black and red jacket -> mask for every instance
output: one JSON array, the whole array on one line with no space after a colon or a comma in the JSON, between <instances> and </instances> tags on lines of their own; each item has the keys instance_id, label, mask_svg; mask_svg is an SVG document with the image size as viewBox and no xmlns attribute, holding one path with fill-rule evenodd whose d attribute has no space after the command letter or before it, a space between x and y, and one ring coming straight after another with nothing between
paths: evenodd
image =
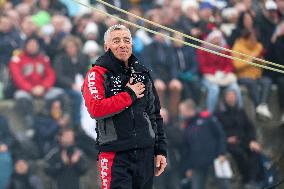
<instances>
[{"instance_id":1,"label":"black and red jacket","mask_svg":"<svg viewBox=\"0 0 284 189\"><path fill-rule=\"evenodd\" d=\"M161 154L166 156L166 140L163 128L163 122L160 113L160 102L148 70L138 62L137 58L133 55L128 59L129 68L127 69L124 63L116 58L110 50L96 61L96 63L87 74L83 86L82 91L85 101L86 106L91 116L97 120L96 132L98 136L97 141L98 147L100 151L121 151L138 148L155 147L155 154ZM134 83L139 82L143 82L145 86L144 96L138 100L133 90L125 86L132 76Z\"/></svg>"}]
</instances>

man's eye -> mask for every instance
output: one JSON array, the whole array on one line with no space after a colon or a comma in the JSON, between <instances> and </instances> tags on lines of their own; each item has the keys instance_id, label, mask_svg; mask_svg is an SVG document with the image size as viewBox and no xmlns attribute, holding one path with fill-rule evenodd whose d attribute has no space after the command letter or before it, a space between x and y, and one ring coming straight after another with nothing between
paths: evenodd
<instances>
[{"instance_id":1,"label":"man's eye","mask_svg":"<svg viewBox=\"0 0 284 189\"><path fill-rule=\"evenodd\" d=\"M129 39L125 39L124 42L128 44L130 43L130 40Z\"/></svg>"},{"instance_id":2,"label":"man's eye","mask_svg":"<svg viewBox=\"0 0 284 189\"><path fill-rule=\"evenodd\" d=\"M120 42L117 40L113 42L116 44L118 44Z\"/></svg>"}]
</instances>

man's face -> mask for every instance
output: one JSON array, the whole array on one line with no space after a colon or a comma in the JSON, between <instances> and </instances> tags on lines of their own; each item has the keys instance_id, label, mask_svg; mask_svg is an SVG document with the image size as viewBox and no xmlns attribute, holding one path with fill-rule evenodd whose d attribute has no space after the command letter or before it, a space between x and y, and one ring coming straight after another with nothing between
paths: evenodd
<instances>
[{"instance_id":1,"label":"man's face","mask_svg":"<svg viewBox=\"0 0 284 189\"><path fill-rule=\"evenodd\" d=\"M24 160L18 160L15 165L15 170L17 174L21 174L22 175L27 173L29 168L28 163Z\"/></svg>"},{"instance_id":2,"label":"man's face","mask_svg":"<svg viewBox=\"0 0 284 189\"><path fill-rule=\"evenodd\" d=\"M115 57L122 61L126 62L128 60L132 53L132 40L130 34L125 30L115 30L111 32L108 40L106 41L105 46L105 50L111 49Z\"/></svg>"},{"instance_id":3,"label":"man's face","mask_svg":"<svg viewBox=\"0 0 284 189\"><path fill-rule=\"evenodd\" d=\"M181 116L186 119L188 118L192 118L193 117L196 115L196 111L194 107L190 107L184 104L181 104L179 107L179 111Z\"/></svg>"},{"instance_id":4,"label":"man's face","mask_svg":"<svg viewBox=\"0 0 284 189\"><path fill-rule=\"evenodd\" d=\"M68 55L72 57L76 56L77 54L78 49L76 44L72 41L68 41L70 42L67 42L65 49Z\"/></svg>"},{"instance_id":5,"label":"man's face","mask_svg":"<svg viewBox=\"0 0 284 189\"><path fill-rule=\"evenodd\" d=\"M12 24L11 20L7 17L0 17L0 31L5 33L9 32L12 28L13 25Z\"/></svg>"},{"instance_id":6,"label":"man's face","mask_svg":"<svg viewBox=\"0 0 284 189\"><path fill-rule=\"evenodd\" d=\"M66 147L71 146L75 144L75 139L74 132L72 131L66 131L62 134L61 139L61 141L60 142L63 147Z\"/></svg>"},{"instance_id":7,"label":"man's face","mask_svg":"<svg viewBox=\"0 0 284 189\"><path fill-rule=\"evenodd\" d=\"M227 104L228 105L232 107L233 107L237 104L237 100L236 93L233 91L228 91L225 96L225 100Z\"/></svg>"}]
</instances>

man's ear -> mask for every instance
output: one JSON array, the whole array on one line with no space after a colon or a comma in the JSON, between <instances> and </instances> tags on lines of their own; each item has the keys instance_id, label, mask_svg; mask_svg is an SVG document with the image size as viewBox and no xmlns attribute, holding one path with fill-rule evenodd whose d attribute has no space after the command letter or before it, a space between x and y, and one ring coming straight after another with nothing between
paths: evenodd
<instances>
[{"instance_id":1,"label":"man's ear","mask_svg":"<svg viewBox=\"0 0 284 189\"><path fill-rule=\"evenodd\" d=\"M104 46L104 50L106 53L109 49L109 47L105 42Z\"/></svg>"}]
</instances>

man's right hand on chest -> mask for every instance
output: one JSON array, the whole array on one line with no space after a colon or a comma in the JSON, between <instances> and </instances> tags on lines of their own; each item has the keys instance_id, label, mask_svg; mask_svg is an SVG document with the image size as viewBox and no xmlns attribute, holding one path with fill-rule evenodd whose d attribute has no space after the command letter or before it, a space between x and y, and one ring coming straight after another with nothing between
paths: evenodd
<instances>
[{"instance_id":1,"label":"man's right hand on chest","mask_svg":"<svg viewBox=\"0 0 284 189\"><path fill-rule=\"evenodd\" d=\"M141 82L139 82L135 84L130 84L133 83L133 79L129 79L131 80L128 82L126 86L130 88L135 93L137 98L141 98L145 95L143 93L145 90L145 85Z\"/></svg>"}]
</instances>

